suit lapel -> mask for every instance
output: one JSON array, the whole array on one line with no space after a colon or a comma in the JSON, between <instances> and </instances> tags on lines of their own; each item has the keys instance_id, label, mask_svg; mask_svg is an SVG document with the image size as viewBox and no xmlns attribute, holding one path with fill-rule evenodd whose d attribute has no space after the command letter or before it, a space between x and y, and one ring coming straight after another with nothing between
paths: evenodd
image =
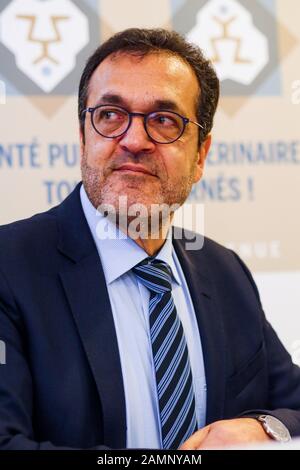
<instances>
[{"instance_id":1,"label":"suit lapel","mask_svg":"<svg viewBox=\"0 0 300 470\"><path fill-rule=\"evenodd\" d=\"M126 448L126 417L125 398L122 377L122 373L117 340L109 298L104 275L97 250L91 235L82 210L79 195L79 186L59 208L59 221L60 235L59 250L69 259L65 261L65 266L60 273L60 277L90 366L94 377L102 405L104 438L105 445L115 448Z\"/></svg>"},{"instance_id":2,"label":"suit lapel","mask_svg":"<svg viewBox=\"0 0 300 470\"><path fill-rule=\"evenodd\" d=\"M205 252L205 246L200 250L190 251L186 251L184 247L185 240L178 240L174 239L173 244L185 276L193 303L199 329L203 351L205 371L207 386L207 403L206 424L223 418L223 414L225 391L225 339L222 316L217 303L217 296L214 289L213 280L208 268L208 261Z\"/></svg>"}]
</instances>

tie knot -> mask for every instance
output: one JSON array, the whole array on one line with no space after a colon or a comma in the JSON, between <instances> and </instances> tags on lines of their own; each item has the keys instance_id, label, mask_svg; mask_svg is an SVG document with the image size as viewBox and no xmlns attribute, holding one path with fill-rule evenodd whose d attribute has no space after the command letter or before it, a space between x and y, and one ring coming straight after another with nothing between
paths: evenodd
<instances>
[{"instance_id":1,"label":"tie knot","mask_svg":"<svg viewBox=\"0 0 300 470\"><path fill-rule=\"evenodd\" d=\"M147 258L141 262L133 268L133 271L141 282L151 291L155 293L163 294L172 290L171 279L171 270L170 266L166 263L162 261L151 258Z\"/></svg>"}]
</instances>

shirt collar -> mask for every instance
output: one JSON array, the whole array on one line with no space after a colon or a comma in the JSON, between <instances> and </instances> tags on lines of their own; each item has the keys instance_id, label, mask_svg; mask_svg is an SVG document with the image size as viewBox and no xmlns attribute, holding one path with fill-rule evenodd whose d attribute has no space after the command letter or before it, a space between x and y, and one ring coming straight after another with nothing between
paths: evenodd
<instances>
[{"instance_id":1,"label":"shirt collar","mask_svg":"<svg viewBox=\"0 0 300 470\"><path fill-rule=\"evenodd\" d=\"M115 225L94 208L87 195L83 185L81 185L80 192L81 204L100 257L107 282L109 284L132 269L136 265L149 256L136 242L126 235ZM174 257L175 255L171 237L167 236L166 241L158 253L155 258L168 263L171 268L173 277L177 284L181 285L179 274L176 267Z\"/></svg>"}]
</instances>

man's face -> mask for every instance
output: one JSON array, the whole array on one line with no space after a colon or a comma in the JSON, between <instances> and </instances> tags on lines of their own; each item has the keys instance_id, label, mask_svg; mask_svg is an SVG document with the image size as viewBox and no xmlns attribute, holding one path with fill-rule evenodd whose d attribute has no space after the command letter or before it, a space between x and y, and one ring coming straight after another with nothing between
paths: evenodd
<instances>
[{"instance_id":1,"label":"man's face","mask_svg":"<svg viewBox=\"0 0 300 470\"><path fill-rule=\"evenodd\" d=\"M151 204L182 204L190 192L192 185L201 178L205 157L209 148L210 138L198 148L198 127L191 123L187 125L184 134L176 141L169 144L159 144L151 141L144 128L142 117L133 117L131 125L125 134L113 140L100 136L94 129L88 112L85 121L85 137L81 136L81 167L84 186L91 201L96 208L101 204L112 204L117 210L120 196L127 196L127 206L137 203L142 204L150 211ZM147 55L143 58L125 54L109 56L97 67L90 80L87 107L93 107L100 104L111 104L120 106L131 112L147 113L162 109L168 109L196 121L196 106L199 90L197 79L189 65L177 57L160 53Z\"/></svg>"}]
</instances>

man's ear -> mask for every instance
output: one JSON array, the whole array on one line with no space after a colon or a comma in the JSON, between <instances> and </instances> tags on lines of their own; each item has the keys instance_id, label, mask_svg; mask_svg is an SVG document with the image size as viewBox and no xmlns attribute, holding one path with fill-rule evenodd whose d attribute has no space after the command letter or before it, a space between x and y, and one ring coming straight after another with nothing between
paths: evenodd
<instances>
[{"instance_id":1,"label":"man's ear","mask_svg":"<svg viewBox=\"0 0 300 470\"><path fill-rule=\"evenodd\" d=\"M211 142L211 134L209 134L202 143L199 148L197 155L197 160L196 169L194 177L194 183L196 183L200 180L203 175L203 172L206 158L210 148Z\"/></svg>"},{"instance_id":2,"label":"man's ear","mask_svg":"<svg viewBox=\"0 0 300 470\"><path fill-rule=\"evenodd\" d=\"M84 155L85 141L84 130L80 124L79 126L79 130L80 146L80 154L81 156Z\"/></svg>"}]
</instances>

